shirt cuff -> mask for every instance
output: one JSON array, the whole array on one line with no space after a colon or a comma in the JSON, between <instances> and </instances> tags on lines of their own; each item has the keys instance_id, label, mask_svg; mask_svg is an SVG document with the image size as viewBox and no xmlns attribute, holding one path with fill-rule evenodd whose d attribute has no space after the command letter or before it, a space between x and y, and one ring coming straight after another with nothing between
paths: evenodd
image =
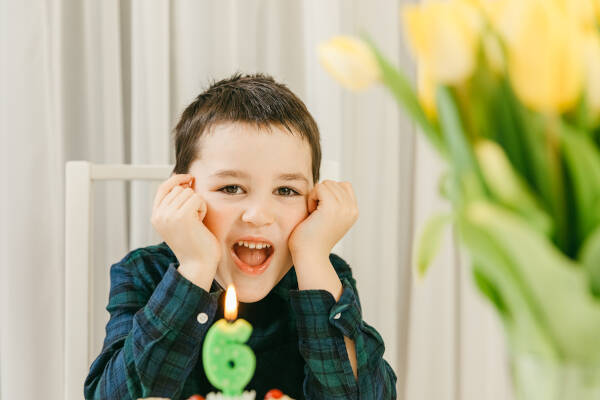
<instances>
[{"instance_id":1,"label":"shirt cuff","mask_svg":"<svg viewBox=\"0 0 600 400\"><path fill-rule=\"evenodd\" d=\"M146 310L156 317L170 330L181 332L190 337L203 337L214 319L217 307L219 293L209 293L201 287L195 285L180 274L174 266L174 264L170 264L168 269L147 303Z\"/></svg>"},{"instance_id":2,"label":"shirt cuff","mask_svg":"<svg viewBox=\"0 0 600 400\"><path fill-rule=\"evenodd\" d=\"M359 303L354 289L346 278L341 279L343 290L340 299L336 302L332 294L325 290L290 290L290 299L291 305L296 314L298 319L305 322L297 325L299 329L305 332L298 332L306 337L320 337L336 334L336 330L340 332L344 335L354 340L362 322L362 315Z\"/></svg>"}]
</instances>

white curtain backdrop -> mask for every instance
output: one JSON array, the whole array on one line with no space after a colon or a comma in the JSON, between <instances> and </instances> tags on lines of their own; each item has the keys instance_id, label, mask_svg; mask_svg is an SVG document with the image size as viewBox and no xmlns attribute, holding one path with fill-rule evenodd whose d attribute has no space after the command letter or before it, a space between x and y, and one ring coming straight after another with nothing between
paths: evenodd
<instances>
[{"instance_id":1,"label":"white curtain backdrop","mask_svg":"<svg viewBox=\"0 0 600 400\"><path fill-rule=\"evenodd\" d=\"M0 190L0 399L62 399L64 358L64 177L66 160L86 160L98 163L166 164L175 162L169 134L183 108L213 79L221 79L235 72L265 72L285 83L303 99L321 127L323 156L341 163L341 179L353 182L361 216L346 237L342 254L356 274L365 320L382 333L386 346L385 357L397 373L400 400L510 400L502 332L495 314L473 289L468 266L449 231L442 251L424 282L415 283L409 269L413 236L430 213L448 206L437 196L437 177L443 166L381 86L356 95L345 91L323 71L317 60L315 45L333 35L368 32L392 60L412 75L412 61L403 43L400 7L407 1L313 0L177 1L109 0L0 0ZM92 296L96 308L92 324L95 355L100 351L107 317L108 268L132 249L162 241L149 224L150 211L157 184L105 182L94 184L94 284Z\"/></svg>"}]
</instances>

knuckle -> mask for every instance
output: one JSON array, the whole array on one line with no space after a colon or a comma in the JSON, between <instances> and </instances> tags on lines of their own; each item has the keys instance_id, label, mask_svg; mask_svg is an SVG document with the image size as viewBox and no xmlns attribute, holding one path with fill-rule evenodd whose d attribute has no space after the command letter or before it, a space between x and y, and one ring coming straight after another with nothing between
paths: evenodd
<instances>
[{"instance_id":1,"label":"knuckle","mask_svg":"<svg viewBox=\"0 0 600 400\"><path fill-rule=\"evenodd\" d=\"M187 200L188 202L192 201L193 202L198 201L198 197L200 196L196 195L198 194L192 193L191 194ZM192 190L191 190L192 192L194 191Z\"/></svg>"},{"instance_id":2,"label":"knuckle","mask_svg":"<svg viewBox=\"0 0 600 400\"><path fill-rule=\"evenodd\" d=\"M185 214L185 212L183 209L179 209L175 211L172 216L172 221L178 221L182 220Z\"/></svg>"},{"instance_id":3,"label":"knuckle","mask_svg":"<svg viewBox=\"0 0 600 400\"><path fill-rule=\"evenodd\" d=\"M194 195L192 197L194 200L195 201L199 203L203 203L204 201L203 197L196 193L194 193Z\"/></svg>"}]
</instances>

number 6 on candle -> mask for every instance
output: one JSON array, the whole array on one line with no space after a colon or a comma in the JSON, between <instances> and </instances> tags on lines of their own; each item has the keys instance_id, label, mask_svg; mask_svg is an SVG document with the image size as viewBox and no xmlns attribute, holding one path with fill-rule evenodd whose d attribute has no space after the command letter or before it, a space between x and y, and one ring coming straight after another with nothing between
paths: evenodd
<instances>
[{"instance_id":1,"label":"number 6 on candle","mask_svg":"<svg viewBox=\"0 0 600 400\"><path fill-rule=\"evenodd\" d=\"M233 323L229 323L224 319L220 319L208 330L203 347L203 360L205 373L210 382L216 387L222 390L224 394L229 396L242 394L243 390L254 374L256 360L252 349L244 344L251 335L252 327L246 320L238 319Z\"/></svg>"}]
</instances>

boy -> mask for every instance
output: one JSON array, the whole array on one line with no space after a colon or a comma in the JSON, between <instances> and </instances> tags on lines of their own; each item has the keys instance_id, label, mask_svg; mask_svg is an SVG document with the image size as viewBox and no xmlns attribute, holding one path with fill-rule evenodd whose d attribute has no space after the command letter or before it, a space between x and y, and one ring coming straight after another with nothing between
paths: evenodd
<instances>
[{"instance_id":1,"label":"boy","mask_svg":"<svg viewBox=\"0 0 600 400\"><path fill-rule=\"evenodd\" d=\"M247 343L256 355L256 371L247 388L256 391L258 400L275 387L295 399L396 399L396 376L383 357L384 343L375 329L363 322L355 281L347 262L330 251L358 219L358 208L350 182L318 181L321 157L319 129L301 100L285 86L264 75L237 75L214 84L186 108L174 131L176 163L172 176L160 185L153 203L152 224L164 240L161 244L133 250L111 267L111 287L108 308L110 315L102 351L91 366L84 390L86 398L121 399L155 396L181 399L218 390L211 386L203 371L201 353L203 338L212 323L223 317L223 289L233 282L239 299L239 316L253 324L253 334Z\"/></svg>"}]
</instances>

